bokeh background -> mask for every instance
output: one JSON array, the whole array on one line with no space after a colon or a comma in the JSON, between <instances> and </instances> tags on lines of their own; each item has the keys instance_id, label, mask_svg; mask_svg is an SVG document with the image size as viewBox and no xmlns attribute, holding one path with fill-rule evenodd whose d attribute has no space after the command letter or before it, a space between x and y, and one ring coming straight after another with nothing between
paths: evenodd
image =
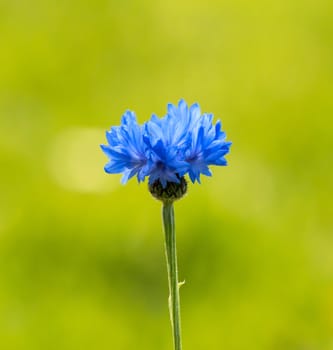
<instances>
[{"instance_id":1,"label":"bokeh background","mask_svg":"<svg viewBox=\"0 0 333 350\"><path fill-rule=\"evenodd\" d=\"M146 185L130 181L126 187L119 184L120 176L103 174L106 159L98 147L104 141L104 131L119 123L125 109L135 110L141 123L154 112L162 117L168 103L184 98L190 103L198 101L205 112L211 112L223 121L223 127L233 144L228 167L213 169L214 177L204 179L202 185L190 185L187 197L176 204L176 211L180 276L187 281L181 292L184 349L273 350L333 350L333 222L332 218L333 78L333 2L328 0L282 0L278 1L214 0L148 0L41 1L0 0L0 348L4 350L172 349L167 302L168 292L159 203L150 197Z\"/></svg>"}]
</instances>

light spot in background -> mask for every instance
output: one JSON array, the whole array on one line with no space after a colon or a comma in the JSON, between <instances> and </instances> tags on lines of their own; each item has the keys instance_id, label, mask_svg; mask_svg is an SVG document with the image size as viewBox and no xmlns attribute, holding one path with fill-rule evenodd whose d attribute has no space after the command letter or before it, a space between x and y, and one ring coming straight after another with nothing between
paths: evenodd
<instances>
[{"instance_id":1,"label":"light spot in background","mask_svg":"<svg viewBox=\"0 0 333 350\"><path fill-rule=\"evenodd\" d=\"M119 178L116 176L108 176L104 171L103 167L107 161L107 157L103 154L100 148L100 144L106 142L104 137L105 131L101 129L87 128L70 128L59 133L55 138L50 146L50 150L48 156L48 165L51 176L58 185L68 190L73 191L89 193L97 192L101 192L113 190L119 185Z\"/></svg>"}]
</instances>

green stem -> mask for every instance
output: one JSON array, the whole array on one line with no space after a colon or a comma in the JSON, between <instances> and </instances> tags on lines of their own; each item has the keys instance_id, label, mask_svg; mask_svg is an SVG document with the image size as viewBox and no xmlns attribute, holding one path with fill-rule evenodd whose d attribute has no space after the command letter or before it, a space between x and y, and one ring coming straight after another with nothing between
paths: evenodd
<instances>
[{"instance_id":1,"label":"green stem","mask_svg":"<svg viewBox=\"0 0 333 350\"><path fill-rule=\"evenodd\" d=\"M181 329L180 312L179 291L178 272L177 263L176 240L175 231L174 212L173 203L167 201L163 203L163 211L162 209L165 238L165 249L166 253L168 276L170 297L169 295L169 306L170 316L172 327L173 332L174 348L176 350L182 350L181 341Z\"/></svg>"}]
</instances>

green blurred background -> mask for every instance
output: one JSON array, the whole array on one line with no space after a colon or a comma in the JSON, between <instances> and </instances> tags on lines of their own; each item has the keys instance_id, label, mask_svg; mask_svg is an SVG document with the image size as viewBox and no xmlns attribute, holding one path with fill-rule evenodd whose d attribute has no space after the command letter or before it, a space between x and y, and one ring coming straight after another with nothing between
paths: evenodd
<instances>
[{"instance_id":1,"label":"green blurred background","mask_svg":"<svg viewBox=\"0 0 333 350\"><path fill-rule=\"evenodd\" d=\"M106 129L119 123L125 109L135 110L141 123L153 113L164 115L167 102L176 103L182 97L190 103L198 101L204 111L222 119L224 128L233 144L228 167L213 169L214 177L204 179L202 186L190 185L187 197L176 204L176 211L180 276L186 283L181 292L184 349L273 350L333 350L333 234L332 213L333 83L333 1L194 0L180 1L97 0L45 1L0 0L0 348L5 350L172 349L167 302L168 292L159 203L150 197L146 185L130 181L126 187L119 184L120 176L104 174L105 157L99 149Z\"/></svg>"}]
</instances>

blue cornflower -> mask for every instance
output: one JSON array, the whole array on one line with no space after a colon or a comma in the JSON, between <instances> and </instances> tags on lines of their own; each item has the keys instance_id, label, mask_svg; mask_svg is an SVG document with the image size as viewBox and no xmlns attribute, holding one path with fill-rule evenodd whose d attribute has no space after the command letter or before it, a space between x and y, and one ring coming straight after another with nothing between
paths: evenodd
<instances>
[{"instance_id":1,"label":"blue cornflower","mask_svg":"<svg viewBox=\"0 0 333 350\"><path fill-rule=\"evenodd\" d=\"M147 176L149 180L149 191L154 197L163 202L162 212L165 238L165 244L170 295L169 301L170 307L170 317L173 331L174 349L181 350L181 344L179 290L179 286L176 249L175 226L173 202L183 197L187 190L187 182L184 176L188 174L192 182L200 182L200 174L211 176L210 165L226 165L225 156L229 151L232 142L227 142L225 133L221 129L220 120L213 124L213 114L201 114L200 106L196 103L189 107L184 100L180 100L178 105L168 104L167 113L162 119L153 114L150 120L142 125L138 124L134 112L126 111L122 118L120 126L112 127L106 134L108 145L101 145L103 152L108 156L109 161L105 166L106 173L123 173L122 181L124 185L132 176L137 176L138 182L144 181Z\"/></svg>"},{"instance_id":2,"label":"blue cornflower","mask_svg":"<svg viewBox=\"0 0 333 350\"><path fill-rule=\"evenodd\" d=\"M102 149L110 159L109 163L105 166L105 171L109 173L123 173L122 183L126 183L132 176L137 175L138 181L144 181L145 177L149 177L150 186L158 180L164 189L168 183L180 183L183 176L188 174L192 182L200 182L200 174L211 176L210 165L226 165L225 156L229 151L232 142L227 142L225 133L221 129L221 122L217 121L213 126L213 114L201 114L199 105L195 103L189 108L184 100L180 100L177 106L169 103L167 114L159 119L155 114L142 126L138 125L134 113L127 111L123 116L121 126L111 128L107 134L108 146L102 145Z\"/></svg>"}]
</instances>

